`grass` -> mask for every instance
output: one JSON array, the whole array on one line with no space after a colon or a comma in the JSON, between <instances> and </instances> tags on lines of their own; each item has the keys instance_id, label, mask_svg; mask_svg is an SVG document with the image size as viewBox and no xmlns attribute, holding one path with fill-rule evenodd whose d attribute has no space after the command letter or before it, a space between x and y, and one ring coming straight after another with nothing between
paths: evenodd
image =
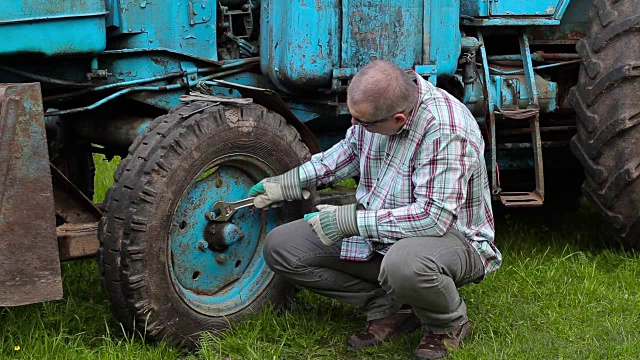
<instances>
[{"instance_id":1,"label":"grass","mask_svg":"<svg viewBox=\"0 0 640 360\"><path fill-rule=\"evenodd\" d=\"M541 210L511 212L497 221L497 243L504 255L504 266L480 284L463 287L460 292L466 300L473 326L472 335L451 359L636 359L640 351L640 344L637 340L637 328L640 323L640 259L606 243L597 217L585 204L577 211L564 213ZM59 301L12 308L0 308L0 359L313 359L410 359L420 337L419 333L397 338L380 348L355 351L346 348L345 342L349 335L362 327L364 320L355 308L303 291L299 293L293 306L281 314L269 308L250 320L233 325L232 331L221 337L206 336L197 350L189 352L162 344L149 344L142 339L125 335L110 315L107 302L99 284L99 273L93 259L62 264L65 299ZM96 200L100 201L109 183L104 176L96 184ZM115 163L106 164L98 159L102 171Z\"/></svg>"},{"instance_id":2,"label":"grass","mask_svg":"<svg viewBox=\"0 0 640 360\"><path fill-rule=\"evenodd\" d=\"M116 155L113 159L107 160L102 154L93 154L94 162L96 166L96 174L94 182L94 195L93 199L94 203L99 203L103 202L106 193L108 189L113 183L113 177L112 175L115 171L120 161L120 157Z\"/></svg>"}]
</instances>

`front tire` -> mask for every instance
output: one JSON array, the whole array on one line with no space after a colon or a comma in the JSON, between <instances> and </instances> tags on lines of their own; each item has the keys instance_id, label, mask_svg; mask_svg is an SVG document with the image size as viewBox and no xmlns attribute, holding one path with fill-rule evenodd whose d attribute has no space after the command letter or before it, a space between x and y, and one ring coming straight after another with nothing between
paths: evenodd
<instances>
[{"instance_id":1,"label":"front tire","mask_svg":"<svg viewBox=\"0 0 640 360\"><path fill-rule=\"evenodd\" d=\"M155 120L130 148L129 154L120 164L114 176L115 182L107 194L104 215L99 227L100 249L97 257L103 277L103 284L117 320L127 329L136 330L153 340L166 339L175 342L192 342L204 331L223 330L267 304L279 305L285 303L293 292L291 286L268 270L262 256L262 249L266 233L278 225L301 217L307 204L292 202L277 210L242 209L226 224L210 222L203 216L217 200L232 201L244 198L249 187L263 178L283 173L308 159L310 154L297 132L279 115L255 104L243 106L212 106L204 101L176 107L168 114ZM230 232L234 234L235 243L215 249L210 244L217 228L218 234Z\"/></svg>"}]
</instances>

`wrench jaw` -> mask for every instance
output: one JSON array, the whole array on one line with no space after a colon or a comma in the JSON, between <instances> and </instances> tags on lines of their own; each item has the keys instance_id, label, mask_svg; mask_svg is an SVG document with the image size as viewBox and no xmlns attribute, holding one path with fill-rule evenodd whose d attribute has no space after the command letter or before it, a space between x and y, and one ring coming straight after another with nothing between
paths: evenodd
<instances>
[{"instance_id":1,"label":"wrench jaw","mask_svg":"<svg viewBox=\"0 0 640 360\"><path fill-rule=\"evenodd\" d=\"M244 207L253 206L253 196L239 201L233 202L218 201L214 203L210 212L205 213L205 217L210 221L226 222L231 218L236 211Z\"/></svg>"},{"instance_id":2,"label":"wrench jaw","mask_svg":"<svg viewBox=\"0 0 640 360\"><path fill-rule=\"evenodd\" d=\"M213 221L222 222L228 221L233 213L233 209L229 206L223 201L217 201L213 206L209 216L208 215L209 220Z\"/></svg>"},{"instance_id":3,"label":"wrench jaw","mask_svg":"<svg viewBox=\"0 0 640 360\"><path fill-rule=\"evenodd\" d=\"M229 206L225 206L224 208L225 220L226 220L231 217L231 215L236 211Z\"/></svg>"}]
</instances>

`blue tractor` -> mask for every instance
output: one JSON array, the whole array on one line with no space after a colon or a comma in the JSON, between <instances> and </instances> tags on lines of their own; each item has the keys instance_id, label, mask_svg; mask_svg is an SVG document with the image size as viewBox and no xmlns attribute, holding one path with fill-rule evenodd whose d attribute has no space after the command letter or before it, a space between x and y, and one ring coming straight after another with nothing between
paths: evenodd
<instances>
[{"instance_id":1,"label":"blue tractor","mask_svg":"<svg viewBox=\"0 0 640 360\"><path fill-rule=\"evenodd\" d=\"M62 298L60 262L97 255L105 291L115 316L126 329L142 331L149 338L182 342L196 339L198 332L222 330L269 303L279 305L289 300L294 289L268 270L261 255L264 237L275 226L299 217L316 203L350 201L350 191L319 192L310 200L263 212L244 207L225 221L211 221L212 205L219 200L232 201L244 198L249 187L264 177L283 173L339 140L351 123L345 102L347 85L358 69L373 59L387 59L432 81L463 101L476 117L486 139L486 164L491 174L490 185L496 206L521 207L573 203L584 193L612 227L612 234L629 248L640 248L640 157L636 150L640 137L640 35L640 0L457 0L345 0L341 1L209 0L21 0L0 3L0 299L0 306L13 306ZM104 203L93 205L94 153L122 157Z\"/></svg>"}]
</instances>

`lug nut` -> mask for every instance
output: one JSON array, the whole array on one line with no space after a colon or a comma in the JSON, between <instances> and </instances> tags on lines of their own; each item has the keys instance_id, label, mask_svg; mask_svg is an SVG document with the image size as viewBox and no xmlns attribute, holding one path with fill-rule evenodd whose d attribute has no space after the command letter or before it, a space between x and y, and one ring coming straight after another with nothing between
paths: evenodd
<instances>
[{"instance_id":1,"label":"lug nut","mask_svg":"<svg viewBox=\"0 0 640 360\"><path fill-rule=\"evenodd\" d=\"M206 241L202 240L200 240L197 245L198 250L203 251L207 249L208 247L208 243Z\"/></svg>"},{"instance_id":2,"label":"lug nut","mask_svg":"<svg viewBox=\"0 0 640 360\"><path fill-rule=\"evenodd\" d=\"M221 264L225 262L227 258L225 254L218 254L216 257L216 262L220 263Z\"/></svg>"}]
</instances>

